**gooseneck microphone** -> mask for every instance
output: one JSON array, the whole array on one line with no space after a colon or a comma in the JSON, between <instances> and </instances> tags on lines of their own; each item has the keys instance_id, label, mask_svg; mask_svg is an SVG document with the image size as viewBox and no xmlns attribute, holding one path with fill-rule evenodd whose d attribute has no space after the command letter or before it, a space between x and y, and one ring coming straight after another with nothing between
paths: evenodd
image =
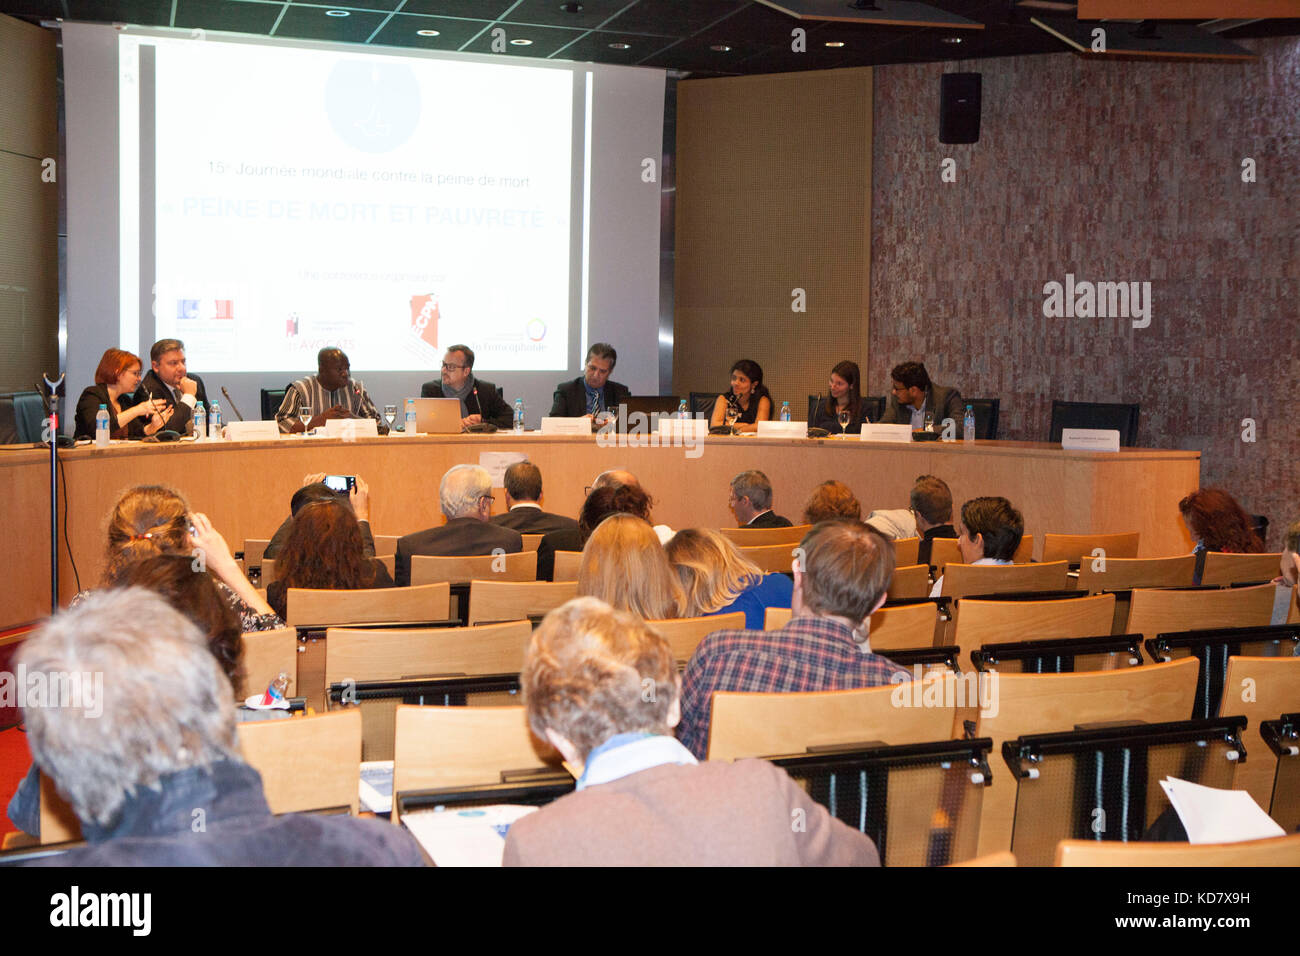
<instances>
[{"instance_id":1,"label":"gooseneck microphone","mask_svg":"<svg viewBox=\"0 0 1300 956\"><path fill-rule=\"evenodd\" d=\"M226 399L230 407L235 413L238 418L241 422L245 420L235 404L225 386L221 386L221 392Z\"/></svg>"}]
</instances>

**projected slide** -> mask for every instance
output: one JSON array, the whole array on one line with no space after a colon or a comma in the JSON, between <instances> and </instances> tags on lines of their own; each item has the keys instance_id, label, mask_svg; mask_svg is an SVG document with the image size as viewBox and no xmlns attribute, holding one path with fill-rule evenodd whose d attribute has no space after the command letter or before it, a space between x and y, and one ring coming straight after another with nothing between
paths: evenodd
<instances>
[{"instance_id":1,"label":"projected slide","mask_svg":"<svg viewBox=\"0 0 1300 956\"><path fill-rule=\"evenodd\" d=\"M155 97L156 333L184 339L192 368L255 371L312 368L321 345L339 345L349 353L353 369L436 369L446 345L462 341L474 346L478 368L548 371L567 367L573 76L569 71L159 38L156 42Z\"/></svg>"}]
</instances>

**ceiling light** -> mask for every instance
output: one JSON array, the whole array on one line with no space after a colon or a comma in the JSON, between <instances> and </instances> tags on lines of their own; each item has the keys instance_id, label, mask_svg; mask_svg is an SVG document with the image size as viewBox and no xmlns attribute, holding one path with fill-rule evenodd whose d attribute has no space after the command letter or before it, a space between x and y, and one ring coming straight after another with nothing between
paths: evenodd
<instances>
[{"instance_id":1,"label":"ceiling light","mask_svg":"<svg viewBox=\"0 0 1300 956\"><path fill-rule=\"evenodd\" d=\"M583 12L583 4L579 2L567 2L561 4L560 9L564 12L572 14L575 14Z\"/></svg>"},{"instance_id":2,"label":"ceiling light","mask_svg":"<svg viewBox=\"0 0 1300 956\"><path fill-rule=\"evenodd\" d=\"M440 31L429 29L416 30L417 35L427 37L434 37L440 35Z\"/></svg>"},{"instance_id":3,"label":"ceiling light","mask_svg":"<svg viewBox=\"0 0 1300 956\"><path fill-rule=\"evenodd\" d=\"M533 41L531 39L519 38L509 40L512 45L521 46L525 46L532 45Z\"/></svg>"},{"instance_id":4,"label":"ceiling light","mask_svg":"<svg viewBox=\"0 0 1300 956\"><path fill-rule=\"evenodd\" d=\"M940 37L940 42L948 44L959 44L963 42L963 38L951 36Z\"/></svg>"},{"instance_id":5,"label":"ceiling light","mask_svg":"<svg viewBox=\"0 0 1300 956\"><path fill-rule=\"evenodd\" d=\"M826 47L831 48L841 48L845 46L845 43L842 41L827 41L825 44Z\"/></svg>"},{"instance_id":6,"label":"ceiling light","mask_svg":"<svg viewBox=\"0 0 1300 956\"><path fill-rule=\"evenodd\" d=\"M346 17L350 15L349 11L341 10L327 10L325 15L333 17Z\"/></svg>"},{"instance_id":7,"label":"ceiling light","mask_svg":"<svg viewBox=\"0 0 1300 956\"><path fill-rule=\"evenodd\" d=\"M710 45L710 50L717 52L729 52L733 49L731 46L723 44Z\"/></svg>"},{"instance_id":8,"label":"ceiling light","mask_svg":"<svg viewBox=\"0 0 1300 956\"><path fill-rule=\"evenodd\" d=\"M619 42L609 43L608 45L610 49L621 50L626 50L631 48L630 44Z\"/></svg>"}]
</instances>

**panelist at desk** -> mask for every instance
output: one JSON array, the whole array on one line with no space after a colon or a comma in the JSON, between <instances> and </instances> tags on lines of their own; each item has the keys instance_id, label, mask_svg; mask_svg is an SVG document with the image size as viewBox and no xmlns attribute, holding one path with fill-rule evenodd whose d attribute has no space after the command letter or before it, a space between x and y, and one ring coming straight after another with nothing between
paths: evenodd
<instances>
[{"instance_id":1,"label":"panelist at desk","mask_svg":"<svg viewBox=\"0 0 1300 956\"><path fill-rule=\"evenodd\" d=\"M892 396L880 423L893 424L909 424L914 431L923 430L926 415L930 415L936 429L942 431L944 420L951 419L956 424L956 438L964 438L964 405L958 389L939 386L932 382L923 364L918 362L905 362L891 369Z\"/></svg>"},{"instance_id":2,"label":"panelist at desk","mask_svg":"<svg viewBox=\"0 0 1300 956\"><path fill-rule=\"evenodd\" d=\"M462 427L466 428L483 423L489 423L501 428L510 428L513 421L513 410L505 401L494 384L473 376L474 353L467 345L453 345L448 348L441 365L441 382L424 382L420 394L425 398L456 398L460 400Z\"/></svg>"},{"instance_id":3,"label":"panelist at desk","mask_svg":"<svg viewBox=\"0 0 1300 956\"><path fill-rule=\"evenodd\" d=\"M156 341L150 349L151 369L145 376L136 394L135 403L148 399L165 401L171 405L171 412L162 428L185 435L193 431L193 412L198 402L202 402L206 409L210 407L203 380L196 375L187 374L184 345L181 340L172 338Z\"/></svg>"},{"instance_id":4,"label":"panelist at desk","mask_svg":"<svg viewBox=\"0 0 1300 956\"><path fill-rule=\"evenodd\" d=\"M318 374L295 381L286 391L285 397L276 415L276 420L282 433L298 433L317 428L329 419L370 418L376 420L379 434L387 434L388 427L368 395L361 381L350 379L350 363L346 354L337 348L325 347L318 354ZM310 415L305 425L301 420L304 411Z\"/></svg>"},{"instance_id":5,"label":"panelist at desk","mask_svg":"<svg viewBox=\"0 0 1300 956\"><path fill-rule=\"evenodd\" d=\"M572 381L559 384L554 393L550 417L570 417L595 416L605 412L611 412L631 396L630 390L624 385L608 380L617 362L617 351L608 343L595 343L588 350L584 365L584 375Z\"/></svg>"}]
</instances>

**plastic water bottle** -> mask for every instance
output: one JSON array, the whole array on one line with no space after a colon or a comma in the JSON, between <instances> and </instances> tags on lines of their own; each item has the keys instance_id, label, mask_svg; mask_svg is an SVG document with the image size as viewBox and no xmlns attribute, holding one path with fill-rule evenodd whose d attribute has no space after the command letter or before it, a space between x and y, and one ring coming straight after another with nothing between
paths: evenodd
<instances>
[{"instance_id":1,"label":"plastic water bottle","mask_svg":"<svg viewBox=\"0 0 1300 956\"><path fill-rule=\"evenodd\" d=\"M207 418L204 403L200 401L196 403L193 414L193 427L195 439L198 441L204 441L206 436Z\"/></svg>"},{"instance_id":2,"label":"plastic water bottle","mask_svg":"<svg viewBox=\"0 0 1300 956\"><path fill-rule=\"evenodd\" d=\"M788 400L787 401L782 403L782 406L780 412L780 422L791 422L791 412Z\"/></svg>"},{"instance_id":3,"label":"plastic water bottle","mask_svg":"<svg viewBox=\"0 0 1300 956\"><path fill-rule=\"evenodd\" d=\"M976 427L975 418L972 406L968 404L965 411L963 427L963 434L964 442L972 444L975 440L975 431Z\"/></svg>"},{"instance_id":4,"label":"plastic water bottle","mask_svg":"<svg viewBox=\"0 0 1300 956\"><path fill-rule=\"evenodd\" d=\"M408 436L415 436L417 427L416 420L416 410L413 398L407 398L405 405L405 434Z\"/></svg>"},{"instance_id":5,"label":"plastic water bottle","mask_svg":"<svg viewBox=\"0 0 1300 956\"><path fill-rule=\"evenodd\" d=\"M110 418L106 404L100 404L95 419L95 445L98 447L108 447L110 440Z\"/></svg>"},{"instance_id":6,"label":"plastic water bottle","mask_svg":"<svg viewBox=\"0 0 1300 956\"><path fill-rule=\"evenodd\" d=\"M522 434L524 431L524 422L525 408L523 398L517 398L514 403L513 427L515 434Z\"/></svg>"},{"instance_id":7,"label":"plastic water bottle","mask_svg":"<svg viewBox=\"0 0 1300 956\"><path fill-rule=\"evenodd\" d=\"M688 404L686 400L681 400L677 410L676 417L681 420L685 420L689 418Z\"/></svg>"},{"instance_id":8,"label":"plastic water bottle","mask_svg":"<svg viewBox=\"0 0 1300 956\"><path fill-rule=\"evenodd\" d=\"M208 437L212 440L217 441L221 440L222 416L221 408L218 402L214 400L211 404L208 425Z\"/></svg>"}]
</instances>

